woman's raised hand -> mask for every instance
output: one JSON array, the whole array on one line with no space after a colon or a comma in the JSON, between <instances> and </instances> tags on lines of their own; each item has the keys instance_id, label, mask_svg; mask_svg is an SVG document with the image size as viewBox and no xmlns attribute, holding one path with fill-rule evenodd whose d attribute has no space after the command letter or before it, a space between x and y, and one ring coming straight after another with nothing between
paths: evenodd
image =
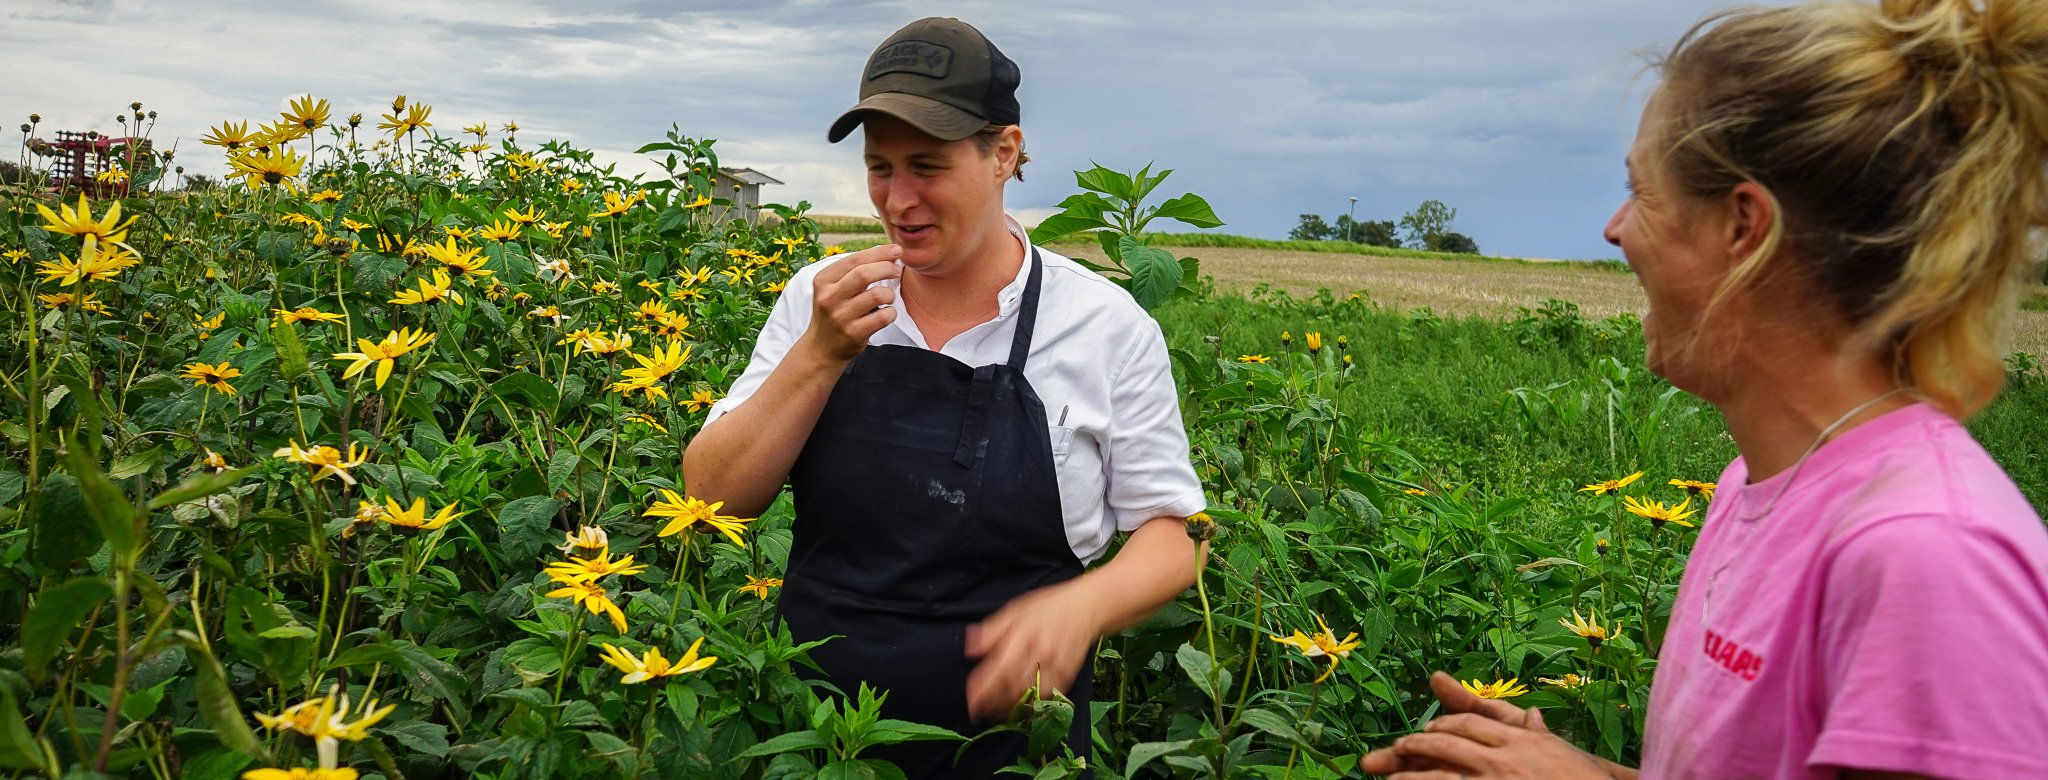
<instances>
[{"instance_id":1,"label":"woman's raised hand","mask_svg":"<svg viewBox=\"0 0 2048 780\"><path fill-rule=\"evenodd\" d=\"M801 339L822 356L842 363L853 360L867 344L870 337L895 319L896 289L885 286L869 287L876 282L901 277L901 266L896 262L901 256L900 245L885 244L852 253L820 271L812 280L814 302L810 326Z\"/></svg>"}]
</instances>

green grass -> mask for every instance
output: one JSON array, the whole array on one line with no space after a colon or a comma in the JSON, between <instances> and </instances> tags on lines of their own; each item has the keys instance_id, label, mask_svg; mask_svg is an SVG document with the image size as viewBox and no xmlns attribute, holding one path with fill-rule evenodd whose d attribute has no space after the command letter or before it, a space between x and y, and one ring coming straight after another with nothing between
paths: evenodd
<instances>
[{"instance_id":1,"label":"green grass","mask_svg":"<svg viewBox=\"0 0 2048 780\"><path fill-rule=\"evenodd\" d=\"M1263 239L1222 233L1147 233L1146 239L1151 245L1192 248L1216 248L1261 249L1275 251L1347 254L1387 257L1523 263L1534 262L1526 259L1475 254L1436 252L1396 247L1384 247L1341 241L1308 241ZM838 225L839 217L818 218L823 233L876 233L876 238L842 242L841 246L849 251L875 246L884 242L879 224L872 225L870 230ZM1628 265L1620 260L1600 259L1573 262L1577 265L1628 273ZM1068 236L1051 242L1052 246L1095 245L1096 239L1086 233Z\"/></svg>"},{"instance_id":2,"label":"green grass","mask_svg":"<svg viewBox=\"0 0 2048 780\"><path fill-rule=\"evenodd\" d=\"M874 218L831 215L813 215L809 218L817 223L819 232L829 234L853 233L868 234L880 234L885 231L881 222Z\"/></svg>"},{"instance_id":3,"label":"green grass","mask_svg":"<svg viewBox=\"0 0 2048 780\"><path fill-rule=\"evenodd\" d=\"M2022 293L2020 308L2027 311L2048 311L2048 286L2038 286Z\"/></svg>"},{"instance_id":4,"label":"green grass","mask_svg":"<svg viewBox=\"0 0 2048 780\"><path fill-rule=\"evenodd\" d=\"M1332 394L1339 410L1364 430L1377 430L1435 470L1431 478L1448 485L1471 485L1496 498L1558 496L1594 481L1646 469L1646 479L1714 479L1737 452L1716 409L1684 393L1665 403L1664 423L1639 436L1630 429L1658 407L1657 397L1669 386L1643 369L1641 333L1631 320L1590 321L1562 312L1507 321L1482 318L1423 318L1330 299L1293 300L1281 295L1254 302L1238 296L1216 295L1207 299L1180 299L1156 312L1172 347L1206 360L1258 353L1286 360L1279 335L1291 331L1293 361L1307 360L1303 334L1319 331L1329 355L1339 334L1348 337L1355 365ZM2033 376L2017 380L1995 404L1971 422L1971 431L2018 483L2038 511L2048 514L2048 437L2042 436L2041 421L2048 418L2048 378ZM1587 396L1587 411L1575 422L1541 418L1533 427L1509 393L1516 388L1540 390L1563 383L1549 395L1567 401ZM1605 357L1627 370L1611 436L1608 424Z\"/></svg>"}]
</instances>

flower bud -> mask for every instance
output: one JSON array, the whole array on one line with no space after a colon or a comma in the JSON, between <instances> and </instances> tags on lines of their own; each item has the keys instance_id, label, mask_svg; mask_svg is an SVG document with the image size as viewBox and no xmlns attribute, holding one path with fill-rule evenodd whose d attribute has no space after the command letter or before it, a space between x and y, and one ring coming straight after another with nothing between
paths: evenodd
<instances>
[{"instance_id":1,"label":"flower bud","mask_svg":"<svg viewBox=\"0 0 2048 780\"><path fill-rule=\"evenodd\" d=\"M137 111L141 110L143 104L139 101L133 101L130 106L131 110Z\"/></svg>"},{"instance_id":2,"label":"flower bud","mask_svg":"<svg viewBox=\"0 0 2048 780\"><path fill-rule=\"evenodd\" d=\"M335 237L327 240L325 247L329 254L338 257L344 256L350 253L352 246L352 242L348 239L339 237Z\"/></svg>"}]
</instances>

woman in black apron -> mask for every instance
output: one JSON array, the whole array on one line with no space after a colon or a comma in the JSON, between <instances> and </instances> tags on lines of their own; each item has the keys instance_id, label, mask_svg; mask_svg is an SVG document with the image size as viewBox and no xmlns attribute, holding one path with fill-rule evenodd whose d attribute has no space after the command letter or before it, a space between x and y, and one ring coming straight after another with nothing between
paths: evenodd
<instances>
[{"instance_id":1,"label":"woman in black apron","mask_svg":"<svg viewBox=\"0 0 2048 780\"><path fill-rule=\"evenodd\" d=\"M1114 559L1087 572L1070 541L1050 430L1057 425L1026 373L1045 300L1048 258L1006 229L1001 188L1024 161L1015 94L1019 69L974 28L952 19L925 19L896 32L868 60L858 105L833 125L833 142L865 124L870 193L895 243L819 263L790 282L790 291L811 293L807 319L786 291L727 407L719 409L685 454L685 475L690 494L749 514L770 504L787 476L795 497L794 540L779 609L799 642L838 635L811 655L833 684L850 694L862 683L888 691L884 716L945 727L970 736L1001 720L1035 682L1062 692L1076 704L1068 748L1088 756L1092 645L1100 636L1140 622L1192 583L1196 548L1180 527L1185 515L1201 508L1166 371L1165 407L1180 445L1175 480L1184 469L1187 498L1139 525ZM1021 756L1022 737L1005 734L976 741L956 763L954 743L913 743L869 754L894 761L913 778L989 777ZM1014 322L1005 359L973 367L939 350L956 335ZM868 342L898 317L906 306L922 345ZM1088 354L1080 363L1111 364L1120 356ZM1022 294L1006 304L998 297L1022 281Z\"/></svg>"}]
</instances>

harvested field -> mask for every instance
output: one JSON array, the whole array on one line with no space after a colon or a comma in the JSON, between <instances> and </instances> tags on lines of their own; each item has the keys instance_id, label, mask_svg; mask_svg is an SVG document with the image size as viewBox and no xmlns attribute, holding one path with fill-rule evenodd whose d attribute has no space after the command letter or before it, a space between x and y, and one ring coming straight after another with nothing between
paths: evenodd
<instances>
[{"instance_id":1,"label":"harvested field","mask_svg":"<svg viewBox=\"0 0 2048 780\"><path fill-rule=\"evenodd\" d=\"M1199 257L1203 273L1214 278L1220 290L1246 292L1262 283L1297 296L1313 294L1321 287L1341 295L1358 292L1385 306L1401 310L1427 307L1441 314L1511 316L1520 307L1535 307L1550 298L1572 301L1589 317L1607 317L1627 310L1642 314L1647 304L1633 274L1562 261L1466 260L1279 251L1262 249L1162 247L1178 256ZM2036 304L2020 312L2013 349L2048 356L2048 311ZM1069 256L1101 262L1101 251L1092 243L1061 243L1053 249ZM821 240L854 248L877 243L878 235L827 234ZM2048 303L2048 289L2036 288L2026 298Z\"/></svg>"}]
</instances>

